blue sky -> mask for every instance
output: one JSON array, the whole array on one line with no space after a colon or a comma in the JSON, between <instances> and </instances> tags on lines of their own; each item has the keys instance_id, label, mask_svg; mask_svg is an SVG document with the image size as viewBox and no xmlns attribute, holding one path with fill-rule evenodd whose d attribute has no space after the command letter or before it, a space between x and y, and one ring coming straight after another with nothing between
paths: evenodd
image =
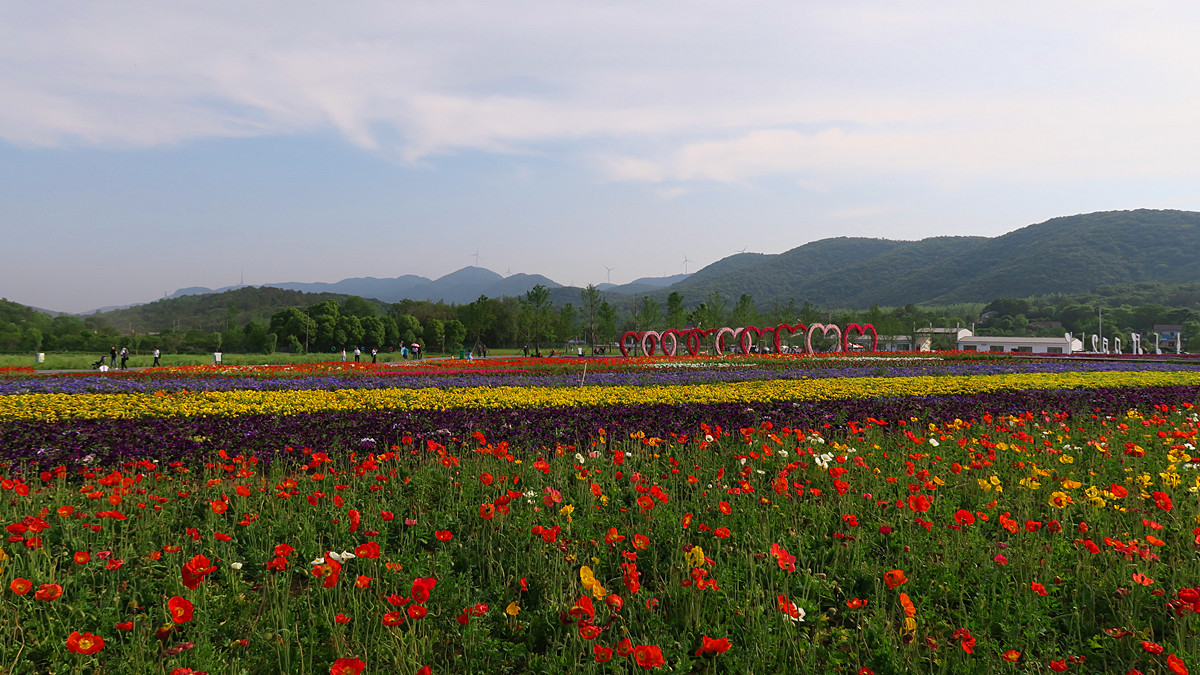
<instances>
[{"instance_id":1,"label":"blue sky","mask_svg":"<svg viewBox=\"0 0 1200 675\"><path fill-rule=\"evenodd\" d=\"M820 238L840 235L908 239L957 234L993 236L1060 215L1129 208L1200 209L1200 99L1200 7L1190 2L660 2L459 2L259 3L0 2L0 233L7 245L0 270L0 297L67 312L155 299L180 287L292 281L333 281L354 276L443 275L475 262L501 273L539 273L566 284L613 282L668 275L697 269L742 249L775 254Z\"/></svg>"}]
</instances>

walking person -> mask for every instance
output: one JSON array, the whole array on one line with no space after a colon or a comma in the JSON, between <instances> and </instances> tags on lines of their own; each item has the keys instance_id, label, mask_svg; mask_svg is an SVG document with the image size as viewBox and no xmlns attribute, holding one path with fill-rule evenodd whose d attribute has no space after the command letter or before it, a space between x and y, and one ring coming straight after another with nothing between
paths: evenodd
<instances>
[{"instance_id":1,"label":"walking person","mask_svg":"<svg viewBox=\"0 0 1200 675\"><path fill-rule=\"evenodd\" d=\"M373 363L377 363L377 350L376 348L372 348L371 352L372 362Z\"/></svg>"},{"instance_id":2,"label":"walking person","mask_svg":"<svg viewBox=\"0 0 1200 675\"><path fill-rule=\"evenodd\" d=\"M153 364L154 367L160 367L160 356L161 354L159 348L155 347L153 351L153 355L154 359Z\"/></svg>"},{"instance_id":3,"label":"walking person","mask_svg":"<svg viewBox=\"0 0 1200 675\"><path fill-rule=\"evenodd\" d=\"M115 346L110 347L110 367L116 367L117 361L117 356L118 352Z\"/></svg>"},{"instance_id":4,"label":"walking person","mask_svg":"<svg viewBox=\"0 0 1200 675\"><path fill-rule=\"evenodd\" d=\"M127 348L123 347L120 353L120 370L127 370L127 362L129 358L129 352Z\"/></svg>"},{"instance_id":5,"label":"walking person","mask_svg":"<svg viewBox=\"0 0 1200 675\"><path fill-rule=\"evenodd\" d=\"M341 360L342 362L346 362L346 351L344 347L341 352Z\"/></svg>"},{"instance_id":6,"label":"walking person","mask_svg":"<svg viewBox=\"0 0 1200 675\"><path fill-rule=\"evenodd\" d=\"M354 360L355 364L360 362L361 350L359 347L356 347L354 351Z\"/></svg>"}]
</instances>

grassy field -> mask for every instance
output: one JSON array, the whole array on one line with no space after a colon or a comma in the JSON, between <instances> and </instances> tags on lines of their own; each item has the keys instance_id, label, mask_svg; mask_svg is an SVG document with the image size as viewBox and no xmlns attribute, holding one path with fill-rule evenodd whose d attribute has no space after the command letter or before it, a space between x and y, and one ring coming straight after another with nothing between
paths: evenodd
<instances>
[{"instance_id":1,"label":"grassy field","mask_svg":"<svg viewBox=\"0 0 1200 675\"><path fill-rule=\"evenodd\" d=\"M36 355L10 354L0 354L0 367L31 367L41 370L89 370L100 354L46 353L44 363L37 363ZM222 353L222 363L233 365L279 365L335 361L341 361L341 353L295 354L278 352L270 355ZM164 366L180 366L213 364L212 354L164 354L159 361ZM128 366L134 368L152 366L153 355L140 354L129 357ZM379 362L397 362L403 360L401 352L379 352L378 356ZM489 350L489 356L512 355L519 354L520 350L498 350ZM452 353L428 353L427 357L457 356L457 351ZM370 362L369 352L361 356L362 362ZM348 353L347 360L353 361L353 353Z\"/></svg>"}]
</instances>

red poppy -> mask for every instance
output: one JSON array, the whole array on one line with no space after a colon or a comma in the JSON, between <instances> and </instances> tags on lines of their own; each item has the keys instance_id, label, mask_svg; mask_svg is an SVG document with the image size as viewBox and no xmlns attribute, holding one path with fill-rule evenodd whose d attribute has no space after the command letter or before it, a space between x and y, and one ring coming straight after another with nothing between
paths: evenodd
<instances>
[{"instance_id":1,"label":"red poppy","mask_svg":"<svg viewBox=\"0 0 1200 675\"><path fill-rule=\"evenodd\" d=\"M479 475L479 479L482 484L486 486L490 486L494 481L494 477L490 473L484 472Z\"/></svg>"},{"instance_id":2,"label":"red poppy","mask_svg":"<svg viewBox=\"0 0 1200 675\"><path fill-rule=\"evenodd\" d=\"M1153 654L1158 655L1163 653L1164 647L1160 644L1148 641L1142 641L1141 645L1144 651Z\"/></svg>"},{"instance_id":3,"label":"red poppy","mask_svg":"<svg viewBox=\"0 0 1200 675\"><path fill-rule=\"evenodd\" d=\"M129 631L133 629L134 625L132 621L127 621L115 624L115 629L125 631Z\"/></svg>"},{"instance_id":4,"label":"red poppy","mask_svg":"<svg viewBox=\"0 0 1200 675\"><path fill-rule=\"evenodd\" d=\"M1170 511L1173 506L1170 496L1163 492L1156 491L1151 494L1157 507L1164 511Z\"/></svg>"},{"instance_id":5,"label":"red poppy","mask_svg":"<svg viewBox=\"0 0 1200 675\"><path fill-rule=\"evenodd\" d=\"M602 663L611 660L614 650L611 648L598 645L593 645L594 660L598 663Z\"/></svg>"},{"instance_id":6,"label":"red poppy","mask_svg":"<svg viewBox=\"0 0 1200 675\"><path fill-rule=\"evenodd\" d=\"M423 619L426 615L428 610L425 606L417 604L412 604L407 609L407 613L410 619L417 620Z\"/></svg>"},{"instance_id":7,"label":"red poppy","mask_svg":"<svg viewBox=\"0 0 1200 675\"><path fill-rule=\"evenodd\" d=\"M1041 521L1027 520L1024 525L1026 532L1035 532L1041 529L1042 525Z\"/></svg>"},{"instance_id":8,"label":"red poppy","mask_svg":"<svg viewBox=\"0 0 1200 675\"><path fill-rule=\"evenodd\" d=\"M436 578L418 578L414 580L410 593L413 602L422 604L428 601L432 589L436 586L437 582Z\"/></svg>"},{"instance_id":9,"label":"red poppy","mask_svg":"<svg viewBox=\"0 0 1200 675\"><path fill-rule=\"evenodd\" d=\"M720 501L718 506L721 513L728 515L732 514L732 509L730 504L725 501Z\"/></svg>"},{"instance_id":10,"label":"red poppy","mask_svg":"<svg viewBox=\"0 0 1200 675\"><path fill-rule=\"evenodd\" d=\"M316 565L312 568L312 575L324 578L323 587L327 589L335 586L340 576L340 572L343 565L332 557L332 552L327 551L323 558L324 562Z\"/></svg>"},{"instance_id":11,"label":"red poppy","mask_svg":"<svg viewBox=\"0 0 1200 675\"><path fill-rule=\"evenodd\" d=\"M649 539L647 536L640 534L635 534L633 537L633 547L642 550L646 549L649 545Z\"/></svg>"},{"instance_id":12,"label":"red poppy","mask_svg":"<svg viewBox=\"0 0 1200 675\"><path fill-rule=\"evenodd\" d=\"M80 565L84 565L90 561L90 553L86 552L76 552L73 556L73 560L76 564Z\"/></svg>"},{"instance_id":13,"label":"red poppy","mask_svg":"<svg viewBox=\"0 0 1200 675\"><path fill-rule=\"evenodd\" d=\"M453 539L453 535L451 531L447 530L439 530L434 533L436 538L440 541L444 542L448 542Z\"/></svg>"},{"instance_id":14,"label":"red poppy","mask_svg":"<svg viewBox=\"0 0 1200 675\"><path fill-rule=\"evenodd\" d=\"M1021 652L1015 650L1009 649L1002 653L1002 658L1009 662L1015 663L1019 660L1021 656Z\"/></svg>"},{"instance_id":15,"label":"red poppy","mask_svg":"<svg viewBox=\"0 0 1200 675\"><path fill-rule=\"evenodd\" d=\"M1048 664L1052 671L1057 672L1064 672L1068 669L1068 665L1065 659L1057 661L1052 661Z\"/></svg>"},{"instance_id":16,"label":"red poppy","mask_svg":"<svg viewBox=\"0 0 1200 675\"><path fill-rule=\"evenodd\" d=\"M196 590L205 576L217 570L216 566L211 565L209 559L203 555L197 555L182 567L181 574L182 582L187 589L192 590Z\"/></svg>"},{"instance_id":17,"label":"red poppy","mask_svg":"<svg viewBox=\"0 0 1200 675\"><path fill-rule=\"evenodd\" d=\"M731 536L731 532L729 528L725 527L720 527L713 530L713 535L718 538L725 539L729 538Z\"/></svg>"},{"instance_id":18,"label":"red poppy","mask_svg":"<svg viewBox=\"0 0 1200 675\"><path fill-rule=\"evenodd\" d=\"M479 514L482 519L487 520L493 519L495 515L495 506L491 502L486 504L481 504L479 508Z\"/></svg>"},{"instance_id":19,"label":"red poppy","mask_svg":"<svg viewBox=\"0 0 1200 675\"><path fill-rule=\"evenodd\" d=\"M595 614L595 610L592 600L589 596L585 595L579 598L572 607L568 610L568 614L577 618L583 617L594 618Z\"/></svg>"},{"instance_id":20,"label":"red poppy","mask_svg":"<svg viewBox=\"0 0 1200 675\"><path fill-rule=\"evenodd\" d=\"M1174 675L1188 675L1188 669L1184 661L1179 657L1172 653L1168 655L1166 660L1168 667Z\"/></svg>"},{"instance_id":21,"label":"red poppy","mask_svg":"<svg viewBox=\"0 0 1200 675\"><path fill-rule=\"evenodd\" d=\"M339 613L334 618L336 623L343 624L349 623L351 620L351 618L345 614Z\"/></svg>"},{"instance_id":22,"label":"red poppy","mask_svg":"<svg viewBox=\"0 0 1200 675\"><path fill-rule=\"evenodd\" d=\"M354 553L356 557L367 559L378 559L381 553L380 546L377 542L368 542L359 545L355 548Z\"/></svg>"},{"instance_id":23,"label":"red poppy","mask_svg":"<svg viewBox=\"0 0 1200 675\"><path fill-rule=\"evenodd\" d=\"M654 645L639 645L634 648L633 652L635 661L640 667L647 670L665 665L665 660L659 647Z\"/></svg>"},{"instance_id":24,"label":"red poppy","mask_svg":"<svg viewBox=\"0 0 1200 675\"><path fill-rule=\"evenodd\" d=\"M94 635L90 633L80 633L74 630L66 641L66 645L69 651L83 655L92 654L100 651L104 648L105 644L103 637Z\"/></svg>"},{"instance_id":25,"label":"red poppy","mask_svg":"<svg viewBox=\"0 0 1200 675\"><path fill-rule=\"evenodd\" d=\"M884 578L885 584L890 588L895 588L902 585L908 581L903 571L899 569L895 569L885 573Z\"/></svg>"},{"instance_id":26,"label":"red poppy","mask_svg":"<svg viewBox=\"0 0 1200 675\"><path fill-rule=\"evenodd\" d=\"M364 669L366 664L362 661L356 658L340 658L335 660L330 669L330 675L360 675Z\"/></svg>"},{"instance_id":27,"label":"red poppy","mask_svg":"<svg viewBox=\"0 0 1200 675\"><path fill-rule=\"evenodd\" d=\"M12 592L18 595L25 595L32 589L32 583L30 580L23 578L14 578L10 584L10 588Z\"/></svg>"},{"instance_id":28,"label":"red poppy","mask_svg":"<svg viewBox=\"0 0 1200 675\"><path fill-rule=\"evenodd\" d=\"M958 509L954 515L954 520L961 525L970 525L975 522L975 518L972 513L964 509Z\"/></svg>"},{"instance_id":29,"label":"red poppy","mask_svg":"<svg viewBox=\"0 0 1200 675\"><path fill-rule=\"evenodd\" d=\"M172 620L176 623L183 623L190 622L193 618L194 607L190 601L180 596L174 596L168 600L168 609Z\"/></svg>"},{"instance_id":30,"label":"red poppy","mask_svg":"<svg viewBox=\"0 0 1200 675\"><path fill-rule=\"evenodd\" d=\"M42 601L52 601L57 599L62 596L63 590L61 585L55 584L41 584L35 594L35 599Z\"/></svg>"},{"instance_id":31,"label":"red poppy","mask_svg":"<svg viewBox=\"0 0 1200 675\"><path fill-rule=\"evenodd\" d=\"M398 626L404 623L404 613L398 611L394 611L383 614L382 623L386 626Z\"/></svg>"},{"instance_id":32,"label":"red poppy","mask_svg":"<svg viewBox=\"0 0 1200 675\"><path fill-rule=\"evenodd\" d=\"M695 652L695 656L701 656L702 653L708 652L712 652L716 654L722 654L729 650L731 646L731 641L727 638L718 638L716 639L706 636L701 637L702 642L701 647Z\"/></svg>"},{"instance_id":33,"label":"red poppy","mask_svg":"<svg viewBox=\"0 0 1200 675\"><path fill-rule=\"evenodd\" d=\"M618 655L625 657L633 653L634 648L630 639L626 638L619 642L616 648Z\"/></svg>"}]
</instances>

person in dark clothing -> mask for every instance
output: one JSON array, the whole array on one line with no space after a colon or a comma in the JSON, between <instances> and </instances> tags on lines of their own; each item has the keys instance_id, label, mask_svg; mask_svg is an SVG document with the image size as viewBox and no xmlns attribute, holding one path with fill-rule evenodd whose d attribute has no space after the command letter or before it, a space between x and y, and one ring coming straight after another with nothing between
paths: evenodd
<instances>
[{"instance_id":1,"label":"person in dark clothing","mask_svg":"<svg viewBox=\"0 0 1200 675\"><path fill-rule=\"evenodd\" d=\"M159 348L155 347L153 354L154 357L153 366L156 367L160 366L160 357L161 353Z\"/></svg>"},{"instance_id":2,"label":"person in dark clothing","mask_svg":"<svg viewBox=\"0 0 1200 675\"><path fill-rule=\"evenodd\" d=\"M120 355L120 369L125 370L127 369L127 362L129 358L129 353L127 348L122 348Z\"/></svg>"},{"instance_id":3,"label":"person in dark clothing","mask_svg":"<svg viewBox=\"0 0 1200 675\"><path fill-rule=\"evenodd\" d=\"M110 347L110 367L115 367L117 362L117 350L115 346Z\"/></svg>"}]
</instances>

